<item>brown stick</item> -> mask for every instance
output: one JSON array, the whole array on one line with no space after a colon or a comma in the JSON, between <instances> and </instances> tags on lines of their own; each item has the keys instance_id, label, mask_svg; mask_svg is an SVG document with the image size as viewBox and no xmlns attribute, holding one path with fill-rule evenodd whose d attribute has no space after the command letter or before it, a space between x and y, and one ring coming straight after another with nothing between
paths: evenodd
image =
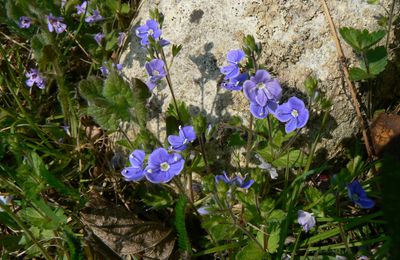
<instances>
[{"instance_id":1,"label":"brown stick","mask_svg":"<svg viewBox=\"0 0 400 260\"><path fill-rule=\"evenodd\" d=\"M367 130L367 124L364 119L361 113L360 106L357 97L357 91L349 77L349 72L347 66L345 62L345 56L339 39L337 34L335 25L333 21L326 2L325 0L321 0L324 10L326 16L331 30L332 35L334 38L339 58L347 84L349 88L352 99L353 104L355 108L357 117L361 128L365 146L368 154L369 159L373 159L374 155L373 149L370 143L370 139Z\"/></svg>"}]
</instances>

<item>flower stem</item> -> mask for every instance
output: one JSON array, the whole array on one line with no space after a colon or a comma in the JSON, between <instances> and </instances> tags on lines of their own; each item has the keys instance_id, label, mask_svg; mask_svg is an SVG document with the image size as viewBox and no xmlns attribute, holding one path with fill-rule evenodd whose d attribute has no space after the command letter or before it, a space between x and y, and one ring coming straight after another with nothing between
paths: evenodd
<instances>
[{"instance_id":1,"label":"flower stem","mask_svg":"<svg viewBox=\"0 0 400 260\"><path fill-rule=\"evenodd\" d=\"M167 83L169 87L173 100L175 107L179 120L180 121L182 122L182 119L180 115L177 103L173 89L172 85L172 81L170 75L169 67L168 67L165 55L162 46L160 52L163 61L164 61L166 72L167 73L166 77Z\"/></svg>"},{"instance_id":2,"label":"flower stem","mask_svg":"<svg viewBox=\"0 0 400 260\"><path fill-rule=\"evenodd\" d=\"M250 112L249 128L248 133L248 137L246 149L246 167L247 169L249 164L250 158L250 152L252 144L253 134L253 124L254 118L252 114Z\"/></svg>"}]
</instances>

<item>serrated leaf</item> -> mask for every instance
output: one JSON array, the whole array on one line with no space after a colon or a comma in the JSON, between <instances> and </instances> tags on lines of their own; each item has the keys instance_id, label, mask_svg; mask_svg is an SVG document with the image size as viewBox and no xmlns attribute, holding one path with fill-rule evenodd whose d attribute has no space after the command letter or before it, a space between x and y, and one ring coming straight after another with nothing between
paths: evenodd
<instances>
[{"instance_id":1,"label":"serrated leaf","mask_svg":"<svg viewBox=\"0 0 400 260\"><path fill-rule=\"evenodd\" d=\"M279 158L273 161L272 164L275 167L283 168L287 167L291 168L292 167L299 167L304 166L304 159L302 163L302 158L303 156L301 151L299 150L293 150L283 155Z\"/></svg>"},{"instance_id":2,"label":"serrated leaf","mask_svg":"<svg viewBox=\"0 0 400 260\"><path fill-rule=\"evenodd\" d=\"M180 117L181 123L185 125L190 123L190 120L191 116L189 112L188 108L185 102L177 100L177 105ZM175 105L173 102L169 104L166 114L168 115L166 116L172 116L176 118L179 122L179 117L176 110Z\"/></svg>"},{"instance_id":3,"label":"serrated leaf","mask_svg":"<svg viewBox=\"0 0 400 260\"><path fill-rule=\"evenodd\" d=\"M135 114L136 120L140 126L145 127L147 122L147 115L148 115L146 106L148 98L152 97L151 96L151 93L148 88L146 84L142 81L139 79L135 78L132 80L133 88L132 87L134 103L132 105Z\"/></svg>"},{"instance_id":4,"label":"serrated leaf","mask_svg":"<svg viewBox=\"0 0 400 260\"><path fill-rule=\"evenodd\" d=\"M355 67L351 68L350 68L349 72L349 76L350 80L355 81L357 81L366 80L370 78L367 72L361 68Z\"/></svg>"},{"instance_id":5,"label":"serrated leaf","mask_svg":"<svg viewBox=\"0 0 400 260\"><path fill-rule=\"evenodd\" d=\"M265 253L254 241L250 241L246 246L242 248L236 256L236 260L258 260L263 259L263 257Z\"/></svg>"},{"instance_id":6,"label":"serrated leaf","mask_svg":"<svg viewBox=\"0 0 400 260\"><path fill-rule=\"evenodd\" d=\"M110 38L108 40L107 38L105 49L107 51L113 50L117 45L118 41L118 36L117 38L116 34L112 34Z\"/></svg>"},{"instance_id":7,"label":"serrated leaf","mask_svg":"<svg viewBox=\"0 0 400 260\"><path fill-rule=\"evenodd\" d=\"M366 50L380 41L386 34L386 32L382 30L373 32L370 33L367 29L362 30L362 31L354 28L344 27L339 29L339 31L344 40L354 49L357 51L361 52L365 50Z\"/></svg>"},{"instance_id":8,"label":"serrated leaf","mask_svg":"<svg viewBox=\"0 0 400 260\"><path fill-rule=\"evenodd\" d=\"M370 73L372 78L373 77L379 75L380 73L384 71L388 61L387 58L387 52L385 47L381 46L371 50L368 50L366 55L368 60L369 68Z\"/></svg>"},{"instance_id":9,"label":"serrated leaf","mask_svg":"<svg viewBox=\"0 0 400 260\"><path fill-rule=\"evenodd\" d=\"M268 226L268 230L269 236L268 241L268 245L267 249L269 253L276 253L278 248L279 248L280 237L280 233L281 229L280 228L281 224L279 223L275 223L273 224Z\"/></svg>"},{"instance_id":10,"label":"serrated leaf","mask_svg":"<svg viewBox=\"0 0 400 260\"><path fill-rule=\"evenodd\" d=\"M100 79L93 76L91 76L87 79L82 80L79 82L79 86L80 94L87 100L91 100L97 97L102 96L102 91L103 85L102 87L102 82Z\"/></svg>"}]
</instances>

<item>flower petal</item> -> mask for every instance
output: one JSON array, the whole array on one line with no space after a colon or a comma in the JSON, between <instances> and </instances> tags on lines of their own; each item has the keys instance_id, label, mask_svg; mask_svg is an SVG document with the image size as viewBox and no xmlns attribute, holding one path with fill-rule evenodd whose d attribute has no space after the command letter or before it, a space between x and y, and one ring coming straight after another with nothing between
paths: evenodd
<instances>
[{"instance_id":1,"label":"flower petal","mask_svg":"<svg viewBox=\"0 0 400 260\"><path fill-rule=\"evenodd\" d=\"M293 118L287 122L285 126L285 132L288 133L289 133L295 130L297 126L297 120L294 118Z\"/></svg>"}]
</instances>

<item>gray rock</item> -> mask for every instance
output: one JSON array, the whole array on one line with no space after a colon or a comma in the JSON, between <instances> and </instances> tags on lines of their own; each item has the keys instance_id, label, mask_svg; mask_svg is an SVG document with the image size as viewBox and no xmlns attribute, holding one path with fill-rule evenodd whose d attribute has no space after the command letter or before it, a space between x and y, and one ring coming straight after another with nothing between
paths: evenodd
<instances>
[{"instance_id":1,"label":"gray rock","mask_svg":"<svg viewBox=\"0 0 400 260\"><path fill-rule=\"evenodd\" d=\"M120 57L124 68L123 72L128 79L132 77L146 78L144 52L135 36L135 28L146 21L149 16L149 10L157 7L165 16L162 36L175 44L182 44L183 48L179 56L175 58L171 71L175 91L177 99L186 101L193 111L201 111L207 114L212 123L232 115L241 115L247 122L248 114L248 103L242 93L226 91L218 86L220 76L219 67L226 64L226 54L229 50L241 48L243 36L250 34L263 44L263 52L259 64L265 64L271 73L279 79L285 91L291 93L304 91L303 82L308 75L313 74L320 82L320 86L333 100L332 119L330 123L330 139L323 142L330 153L335 152L341 140L352 135L359 130L351 100L340 71L335 44L331 35L320 1L314 0L225 0L217 1L195 0L168 0L158 1L150 0L143 3L138 16L134 21L129 44ZM329 0L328 4L337 27L350 26L361 28L377 29L377 23L374 17L385 12L381 6L367 4L364 0ZM154 91L156 104L164 112L171 100L167 85L163 85ZM162 112L148 122L150 129L161 137L165 138ZM353 62L358 62L351 50L342 42L347 57ZM168 47L168 58L172 58Z\"/></svg>"}]
</instances>

